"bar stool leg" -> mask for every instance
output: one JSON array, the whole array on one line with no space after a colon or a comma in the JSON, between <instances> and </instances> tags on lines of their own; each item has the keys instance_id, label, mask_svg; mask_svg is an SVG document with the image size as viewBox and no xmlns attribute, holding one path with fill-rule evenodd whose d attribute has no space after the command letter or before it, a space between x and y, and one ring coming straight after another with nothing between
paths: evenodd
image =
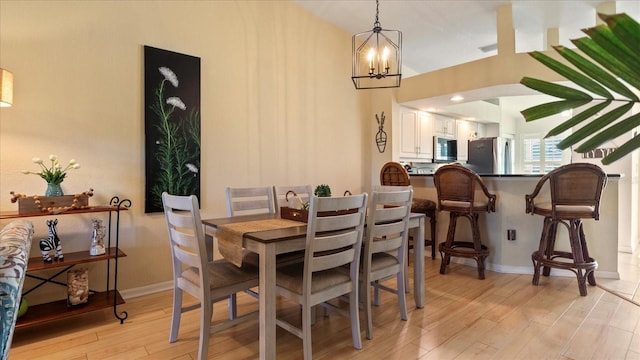
<instances>
[{"instance_id":1,"label":"bar stool leg","mask_svg":"<svg viewBox=\"0 0 640 360\"><path fill-rule=\"evenodd\" d=\"M554 259L553 258L555 250L555 245L557 233L557 222L549 218L549 226L547 230L548 233L544 258L548 260ZM542 274L547 277L550 276L551 267L547 266L543 266L543 270Z\"/></svg>"},{"instance_id":2,"label":"bar stool leg","mask_svg":"<svg viewBox=\"0 0 640 360\"><path fill-rule=\"evenodd\" d=\"M436 238L436 227L437 217L436 219L437 214L435 210L428 215L430 219L430 231L431 235L430 239L431 245L431 254L432 260L435 260L435 254L437 245L438 246Z\"/></svg>"},{"instance_id":3,"label":"bar stool leg","mask_svg":"<svg viewBox=\"0 0 640 360\"><path fill-rule=\"evenodd\" d=\"M590 262L595 261L590 257L583 228L581 221L579 229L579 235L581 246L583 253L583 257L585 261ZM592 271L588 271L587 275L588 283L592 286L596 286L596 282L594 272L594 270L590 270Z\"/></svg>"},{"instance_id":4,"label":"bar stool leg","mask_svg":"<svg viewBox=\"0 0 640 360\"><path fill-rule=\"evenodd\" d=\"M540 277L540 269L542 264L542 260L548 255L549 251L548 245L548 241L551 223L551 219L545 216L543 223L543 229L541 235L538 251L535 251L532 255L532 260L534 267L534 272L532 282L533 285L538 285Z\"/></svg>"},{"instance_id":5,"label":"bar stool leg","mask_svg":"<svg viewBox=\"0 0 640 360\"><path fill-rule=\"evenodd\" d=\"M442 261L441 260L440 274L445 274L446 266L450 264L450 259L451 257L446 249L450 249L453 245L455 234L457 219L458 215L454 213L450 213L450 218L447 236L445 243L440 244L439 248L440 250Z\"/></svg>"},{"instance_id":6,"label":"bar stool leg","mask_svg":"<svg viewBox=\"0 0 640 360\"><path fill-rule=\"evenodd\" d=\"M577 278L580 295L583 296L587 296L586 278L590 270L583 270L580 266L584 265L586 260L584 257L583 246L583 241L580 237L581 220L577 219L569 220L571 255L576 266L575 270Z\"/></svg>"}]
</instances>

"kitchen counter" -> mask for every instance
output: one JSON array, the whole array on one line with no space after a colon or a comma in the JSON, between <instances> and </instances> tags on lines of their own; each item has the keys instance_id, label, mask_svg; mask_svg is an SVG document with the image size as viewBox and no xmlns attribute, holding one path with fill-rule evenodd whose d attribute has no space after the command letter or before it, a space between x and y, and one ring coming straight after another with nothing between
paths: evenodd
<instances>
[{"instance_id":1,"label":"kitchen counter","mask_svg":"<svg viewBox=\"0 0 640 360\"><path fill-rule=\"evenodd\" d=\"M502 178L535 178L540 179L544 174L490 174L478 173L479 176L483 178L487 177ZM434 173L411 173L410 176L413 177L432 177ZM619 178L623 175L617 174L607 174L607 178Z\"/></svg>"},{"instance_id":2,"label":"kitchen counter","mask_svg":"<svg viewBox=\"0 0 640 360\"><path fill-rule=\"evenodd\" d=\"M506 273L533 274L531 253L538 248L543 222L542 216L525 214L525 195L532 193L542 174L480 174L488 189L497 196L496 213L480 214L480 225L482 242L490 248L490 255L486 260L486 269ZM600 221L586 219L583 224L590 253L598 262L599 266L595 277L619 279L617 256L619 236L618 224L619 204L618 195L620 174L610 174L601 199L600 210ZM411 174L410 178L414 191L414 197L438 200L433 180L433 174ZM448 212L439 212L437 220L437 242L445 242L449 221ZM468 221L460 220L456 232L456 238L465 240L471 238ZM559 226L557 245L564 250L569 250L567 231ZM553 269L551 274L576 277L571 271ZM452 261L458 261L475 267L475 261L468 259L452 258ZM516 241L507 240L507 232L510 229L516 230Z\"/></svg>"}]
</instances>

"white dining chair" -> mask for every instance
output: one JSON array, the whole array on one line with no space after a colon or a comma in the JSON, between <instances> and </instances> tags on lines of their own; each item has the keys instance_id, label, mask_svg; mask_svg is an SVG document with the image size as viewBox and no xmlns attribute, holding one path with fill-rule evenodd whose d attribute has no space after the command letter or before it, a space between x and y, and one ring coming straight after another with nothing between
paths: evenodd
<instances>
[{"instance_id":1,"label":"white dining chair","mask_svg":"<svg viewBox=\"0 0 640 360\"><path fill-rule=\"evenodd\" d=\"M302 339L304 359L308 360L312 359L311 325L312 306L321 304L335 309L342 313L347 313L341 309L330 305L326 301L349 294L349 299L352 339L354 348L362 349L359 320L358 301L358 289L359 265L367 200L367 193L359 195L340 197L311 197L309 220L307 230L304 263L291 265L278 268L276 272L276 287L278 295L286 297L301 305L302 309L302 327L300 328L282 319L276 319L277 325ZM318 217L318 212L333 212L337 215L339 211L344 212L339 215ZM349 268L346 272L343 267L348 264Z\"/></svg>"},{"instance_id":2,"label":"white dining chair","mask_svg":"<svg viewBox=\"0 0 640 360\"><path fill-rule=\"evenodd\" d=\"M250 319L257 319L258 312L253 312L212 326L213 303L219 301L228 299L232 294L258 286L259 282L258 268L245 264L241 269L223 259L209 262L207 256L204 231L200 215L198 201L194 195L188 196L174 196L164 192L162 196L165 217L167 223L172 256L174 285L174 290L171 327L169 341L172 343L177 341L182 313L201 308L199 341L198 350L198 359L203 360L207 358L209 339L209 335ZM197 304L183 307L183 291L200 300Z\"/></svg>"},{"instance_id":3,"label":"white dining chair","mask_svg":"<svg viewBox=\"0 0 640 360\"><path fill-rule=\"evenodd\" d=\"M259 214L276 214L277 207L274 202L276 198L275 187L253 187L237 188L227 187L225 191L227 204L227 216L235 216ZM290 253L278 254L276 259L278 266L303 261L302 252L294 252ZM248 263L258 267L259 265L259 257L256 253L245 251L243 258L243 263ZM230 319L235 316L236 303L235 294L230 297ZM305 186L294 186L289 188L302 193L306 191L310 194L311 185L308 190ZM252 290L247 293L257 298L259 293Z\"/></svg>"},{"instance_id":4,"label":"white dining chair","mask_svg":"<svg viewBox=\"0 0 640 360\"><path fill-rule=\"evenodd\" d=\"M226 197L227 213L228 216L233 216L259 214L274 214L275 210L273 190L272 187L227 187L225 190Z\"/></svg>"},{"instance_id":5,"label":"white dining chair","mask_svg":"<svg viewBox=\"0 0 640 360\"><path fill-rule=\"evenodd\" d=\"M227 211L227 217L236 216L262 214L275 214L274 196L272 187L268 186L262 187L226 187L225 192ZM250 264L259 267L259 257L254 253L246 251L243 257L243 263ZM229 318L234 319L237 313L237 305L236 294L232 294L229 299ZM252 289L246 292L252 296L258 298L258 293Z\"/></svg>"},{"instance_id":6,"label":"white dining chair","mask_svg":"<svg viewBox=\"0 0 640 360\"><path fill-rule=\"evenodd\" d=\"M366 325L366 335L368 339L373 339L373 333L370 286L374 287L374 304L379 305L380 290L384 290L397 295L401 320L407 320L407 313L405 293L406 267L407 260L408 226L413 194L413 190L409 187L402 188L379 188L372 193L367 214L367 221L361 270L361 293ZM396 276L396 285L395 289L382 284L381 281Z\"/></svg>"}]
</instances>

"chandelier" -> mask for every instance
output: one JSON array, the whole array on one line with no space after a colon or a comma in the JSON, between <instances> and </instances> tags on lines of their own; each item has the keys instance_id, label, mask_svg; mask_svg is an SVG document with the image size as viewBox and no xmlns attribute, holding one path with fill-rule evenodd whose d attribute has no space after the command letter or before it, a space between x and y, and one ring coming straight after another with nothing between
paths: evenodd
<instances>
[{"instance_id":1,"label":"chandelier","mask_svg":"<svg viewBox=\"0 0 640 360\"><path fill-rule=\"evenodd\" d=\"M352 50L353 54L352 67L352 81L357 89L367 89L399 87L401 82L401 69L402 63L401 58L402 32L395 30L387 30L382 28L379 21L379 0L376 0L376 15L374 25L372 30L354 35L352 39Z\"/></svg>"}]
</instances>

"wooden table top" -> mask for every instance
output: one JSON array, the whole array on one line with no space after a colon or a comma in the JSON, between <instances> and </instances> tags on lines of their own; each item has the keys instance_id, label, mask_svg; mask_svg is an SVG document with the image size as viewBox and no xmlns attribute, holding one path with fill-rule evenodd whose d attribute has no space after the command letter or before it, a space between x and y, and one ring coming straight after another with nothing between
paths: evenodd
<instances>
[{"instance_id":1,"label":"wooden table top","mask_svg":"<svg viewBox=\"0 0 640 360\"><path fill-rule=\"evenodd\" d=\"M307 224L303 222L300 222L300 226L289 227L280 229L258 231L256 232L249 232L244 235L246 238L261 242L267 242L282 241L306 236ZM278 214L259 214L257 215L249 215L209 219L202 220L204 225L216 228L219 226L235 223L252 221L279 218Z\"/></svg>"},{"instance_id":2,"label":"wooden table top","mask_svg":"<svg viewBox=\"0 0 640 360\"><path fill-rule=\"evenodd\" d=\"M306 236L307 224L303 222L300 222L300 226L290 227L280 229L257 231L259 232L249 232L244 235L246 238L261 242L268 242L281 241L293 239ZM248 215L209 219L202 220L203 224L215 228L221 225L243 222L279 218L279 214L259 214L255 215ZM414 213L410 213L410 219L424 217L424 214Z\"/></svg>"}]
</instances>

